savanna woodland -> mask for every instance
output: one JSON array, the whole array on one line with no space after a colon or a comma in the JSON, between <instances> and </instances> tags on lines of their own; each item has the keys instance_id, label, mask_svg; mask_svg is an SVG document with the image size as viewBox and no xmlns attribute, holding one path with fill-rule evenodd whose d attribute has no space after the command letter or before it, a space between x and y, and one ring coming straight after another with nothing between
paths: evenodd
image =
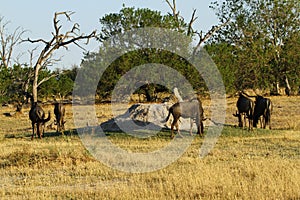
<instances>
[{"instance_id":1,"label":"savanna woodland","mask_svg":"<svg viewBox=\"0 0 300 200\"><path fill-rule=\"evenodd\" d=\"M51 39L37 38L23 38L27 31L20 27L11 32L7 31L11 23L4 16L0 16L0 118L0 199L7 199L300 199L300 193L300 47L300 4L297 0L223 0L211 2L210 7L218 18L219 23L214 25L206 32L197 29L195 22L203 19L198 19L196 10L191 10L189 19L182 17L175 0L164 0L171 12L166 13L156 10L123 6L120 11L99 16L99 26L87 33L81 33L79 24L72 21L73 12L56 12L52 18L53 32L49 33ZM152 48L146 38L135 38L124 42L121 36L128 32L149 27L153 27L173 31L187 39L179 42L182 46L173 48L185 48L189 59L199 56L204 49L216 65L222 77L226 92L227 114L223 131L216 145L205 158L199 158L199 149L205 137L196 136L190 146L180 158L165 168L150 173L126 173L111 168L96 160L82 144L73 121L72 104L74 91L94 92L98 121L103 122L115 117L110 108L113 90L118 82L128 71L138 66L156 63L171 67L186 78L202 101L205 115L209 117L210 102L208 89L202 77L188 60L164 49ZM237 126L237 119L231 114L236 112L237 92L240 91L267 96L272 102L272 130L259 128L250 131ZM53 102L59 100L65 103L65 130L61 135L52 128L58 122L51 119L46 125L43 139L30 140L32 129L28 114L31 106L38 102L45 111L53 112ZM123 133L113 132L106 135L112 143L130 152L151 152L170 144L170 130L162 130L157 135L146 138L136 138ZM173 88L151 82L151 77L160 73L153 71L153 74L147 74L140 87L133 92L128 107L137 102L151 104L159 103L173 92ZM60 49L67 51L71 43L82 49L92 40L99 43L98 51L84 52L81 65L62 69L50 70L50 66L59 64L62 59L54 54ZM106 63L105 56L119 54L110 46L126 46L126 52L112 62L105 68L96 88L91 88L89 78L93 79L94 72L102 69L99 63ZM21 54L28 57L27 62L19 62L19 58L12 55L24 43L31 44L33 48ZM172 37L159 41L161 46L173 46ZM84 84L75 84L78 73L86 75ZM204 135L210 123L205 123ZM120 115L127 110L120 107Z\"/></svg>"}]
</instances>

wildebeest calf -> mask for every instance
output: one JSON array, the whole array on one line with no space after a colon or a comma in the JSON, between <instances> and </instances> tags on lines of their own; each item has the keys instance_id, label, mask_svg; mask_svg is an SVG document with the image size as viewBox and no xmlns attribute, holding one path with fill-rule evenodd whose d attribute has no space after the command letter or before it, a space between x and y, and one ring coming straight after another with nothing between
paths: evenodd
<instances>
[{"instance_id":1,"label":"wildebeest calf","mask_svg":"<svg viewBox=\"0 0 300 200\"><path fill-rule=\"evenodd\" d=\"M168 121L171 113L173 117L173 121L171 125L171 138L173 138L173 132L174 126L175 126L179 135L181 136L179 128L178 121L180 117L191 118L191 122L190 133L192 136L192 129L193 121L194 119L197 125L197 134L202 135L203 133L203 121L204 119L203 114L203 110L201 101L197 100L199 101L181 102L175 103L174 105L169 108L169 112L167 117L164 121L164 123Z\"/></svg>"}]
</instances>

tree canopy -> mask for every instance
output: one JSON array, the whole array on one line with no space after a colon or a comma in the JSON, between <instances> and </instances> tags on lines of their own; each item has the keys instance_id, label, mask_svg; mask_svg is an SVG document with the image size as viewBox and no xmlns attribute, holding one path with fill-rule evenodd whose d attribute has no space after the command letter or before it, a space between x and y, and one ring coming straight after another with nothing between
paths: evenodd
<instances>
[{"instance_id":1,"label":"tree canopy","mask_svg":"<svg viewBox=\"0 0 300 200\"><path fill-rule=\"evenodd\" d=\"M213 54L215 59L222 71L227 72L226 68L230 67L234 73L224 74L225 79L230 79L229 75L232 77L230 81L235 83L227 85L227 87L235 87L230 89L260 88L261 89L274 89L274 85L279 83L283 84L286 76L290 79L295 89L299 82L299 68L296 49L298 49L299 42L300 12L300 6L298 0L250 0L228 0L213 2L211 6L214 10L220 21L231 19L230 22L211 39L207 46L208 51ZM220 52L218 48L228 46L228 51ZM224 60L218 60L218 57L222 57ZM289 42L293 40L293 45Z\"/></svg>"},{"instance_id":2,"label":"tree canopy","mask_svg":"<svg viewBox=\"0 0 300 200\"><path fill-rule=\"evenodd\" d=\"M114 88L120 79L133 68L137 66L147 65L146 67L151 68L150 64L161 64L171 67L185 77L196 91L203 94L208 89L203 79L187 59L169 51L153 47L152 41L147 41L147 37L143 38L129 31L152 27L169 30L185 36L189 40L173 41L177 38L168 37L155 41L162 46L181 50L191 57L195 56L201 47L205 48L218 67L222 75L227 92L233 92L244 89L264 89L278 95L278 87L286 87L290 85L294 94L298 92L300 84L300 35L299 31L300 23L300 5L297 0L221 0L212 2L210 7L215 13L219 20L219 25L213 27L205 34L200 30L195 29L192 25L196 18L196 10L191 11L191 20L185 20L177 9L175 1L166 0L172 12L164 14L158 11L147 8L122 7L118 13L108 13L99 19L99 31L96 36L99 43L99 51L86 53L83 58L80 66L69 69L50 71L47 65L54 61L51 56L53 51L59 48L72 43L75 39L88 39L95 36L96 32L93 32L89 35L81 35L77 32L79 27L75 22L71 32L65 32L64 43L58 39L62 36L59 23L58 16L63 14L68 20L71 14L62 12L55 15L53 39L49 41L42 39L35 40L27 39L27 41L34 43L41 43L45 45L38 60L33 62L33 53L35 49L32 50L30 60L25 64L14 62L12 57L14 49L19 45L24 31L19 27L12 33L7 33L7 24L2 16L0 20L0 102L18 102L23 101L22 92L32 92L33 88L39 89L39 97L48 98L59 93L63 96L71 95L73 90L81 90L88 94L96 91L98 99L110 100ZM154 101L158 92L171 92L168 85L164 86L151 83L151 77L160 73L154 70L147 74L134 93L146 95L148 101ZM73 84L80 69L87 73L81 73L82 78L89 80L102 73L101 78L94 88L88 81L83 85ZM122 52L113 46L123 46ZM155 33L158 39L162 37L159 32ZM38 76L34 75L34 70L38 70ZM131 33L124 40L125 33ZM110 58L114 58L111 62L105 63ZM131 76L129 81L137 77ZM123 55L115 58L114 55Z\"/></svg>"},{"instance_id":3,"label":"tree canopy","mask_svg":"<svg viewBox=\"0 0 300 200\"><path fill-rule=\"evenodd\" d=\"M104 99L109 99L116 84L124 74L134 67L154 63L159 63L174 68L186 77L193 85L197 90L205 87L205 83L198 84L201 78L187 61L181 57L173 53L161 49L153 48L154 44L147 39L147 37L139 37L138 34L132 33L132 39L124 41L122 37L125 32L141 28L150 27L161 28L176 31L186 36L188 29L188 25L182 19L178 20L169 14L163 15L160 11L155 11L145 8L131 8L124 7L117 13L106 14L100 21L102 27L99 36L99 40L101 43L100 51L93 54L88 54L82 64L82 68L89 69L95 71L101 61L101 59L109 54L116 54L112 52L108 53L107 51L113 46L119 46L126 47L126 52L120 57L115 59L104 72L98 84L97 91L98 96ZM161 85L151 84L151 77L160 75L156 72L152 72L143 82L141 87L134 92L146 95L148 101L154 101L156 93L160 91L170 91L171 88L168 88ZM187 52L191 41L192 37L187 37L189 41L181 41L181 46L174 46L174 39L171 35L169 38L164 38L164 40L155 41L161 43L160 46L167 46L173 48L183 48L180 50ZM157 38L160 38L160 31L154 33L157 34ZM109 44L106 43L109 38ZM134 80L135 76L131 78Z\"/></svg>"}]
</instances>

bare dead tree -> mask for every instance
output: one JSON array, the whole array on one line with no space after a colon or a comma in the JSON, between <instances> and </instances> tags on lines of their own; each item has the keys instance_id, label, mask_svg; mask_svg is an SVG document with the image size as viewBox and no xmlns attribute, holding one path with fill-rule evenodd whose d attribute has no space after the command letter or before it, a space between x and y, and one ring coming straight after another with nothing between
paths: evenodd
<instances>
[{"instance_id":1,"label":"bare dead tree","mask_svg":"<svg viewBox=\"0 0 300 200\"><path fill-rule=\"evenodd\" d=\"M200 48L202 44L215 34L217 32L225 26L230 22L230 19L228 19L224 22L218 25L212 26L210 30L209 31L205 33L202 31L195 31L193 28L193 26L194 22L199 18L197 17L196 16L196 9L194 9L192 13L191 18L187 26L187 36L192 36L197 35L198 37L198 41L196 47L194 47L193 51L192 56L196 56L195 55ZM172 11L172 14L176 21L179 22L180 18L183 19L185 19L184 18L180 16L180 12L178 11L177 10L176 4L176 0L173 0L171 4L170 0L165 0L166 2L169 6ZM177 28L180 30L180 27Z\"/></svg>"},{"instance_id":2,"label":"bare dead tree","mask_svg":"<svg viewBox=\"0 0 300 200\"><path fill-rule=\"evenodd\" d=\"M62 47L68 50L68 45L74 44L83 49L78 42L86 39L86 44L89 43L90 39L96 36L96 30L87 35L80 33L80 27L78 23L74 23L70 30L63 32L61 31L62 27L60 23L59 17L64 16L67 20L71 22L71 16L75 12L55 12L53 19L54 30L52 33L52 38L47 41L43 39L39 39L33 40L29 38L23 41L34 43L42 43L44 46L39 54L38 58L33 66L34 71L33 82L33 98L34 102L37 102L37 98L38 96L37 92L37 88L43 83L47 81L55 75L50 76L42 79L43 80L38 80L40 70L56 62L60 61L60 59L53 59L53 53L57 50Z\"/></svg>"},{"instance_id":3,"label":"bare dead tree","mask_svg":"<svg viewBox=\"0 0 300 200\"><path fill-rule=\"evenodd\" d=\"M12 55L15 48L21 41L21 37L26 31L22 29L20 28L22 27L17 27L11 34L7 34L7 27L9 23L9 22L4 21L4 17L0 17L0 41L1 45L0 50L0 65L1 65L6 68L8 68L11 63Z\"/></svg>"}]
</instances>

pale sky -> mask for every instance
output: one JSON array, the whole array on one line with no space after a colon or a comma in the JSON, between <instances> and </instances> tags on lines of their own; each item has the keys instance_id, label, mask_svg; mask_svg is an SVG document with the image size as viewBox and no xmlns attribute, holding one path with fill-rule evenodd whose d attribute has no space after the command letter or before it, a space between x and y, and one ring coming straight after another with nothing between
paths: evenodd
<instances>
[{"instance_id":1,"label":"pale sky","mask_svg":"<svg viewBox=\"0 0 300 200\"><path fill-rule=\"evenodd\" d=\"M49 1L33 0L1 0L0 9L0 16L4 18L5 21L10 21L8 27L11 32L17 27L19 26L28 31L24 36L25 38L38 39L40 38L47 39L51 38L51 33L53 30L53 21L52 21L54 13L58 11L73 11L76 13L72 17L73 22L76 22L80 24L81 32L87 34L94 30L100 30L100 26L99 19L106 14L117 12L121 9L124 3L127 7L144 8L161 11L163 15L171 11L164 0L113 0L109 1L91 0L82 1L76 0L66 0L62 1L54 0ZM211 0L177 0L177 8L182 16L188 21L190 19L193 9L196 9L198 18L194 25L194 29L206 31L213 25L217 25L218 21L214 13L209 7ZM80 65L81 60L83 57L83 50L73 45L67 50L61 50L55 54L57 58L63 56L62 60L53 68L68 68L73 65ZM21 62L29 62L29 55L26 51L32 49L37 45L27 44L23 44L16 50L15 54L19 54L21 51L26 53L20 58ZM84 47L90 51L97 49L97 45L95 43Z\"/></svg>"}]
</instances>

